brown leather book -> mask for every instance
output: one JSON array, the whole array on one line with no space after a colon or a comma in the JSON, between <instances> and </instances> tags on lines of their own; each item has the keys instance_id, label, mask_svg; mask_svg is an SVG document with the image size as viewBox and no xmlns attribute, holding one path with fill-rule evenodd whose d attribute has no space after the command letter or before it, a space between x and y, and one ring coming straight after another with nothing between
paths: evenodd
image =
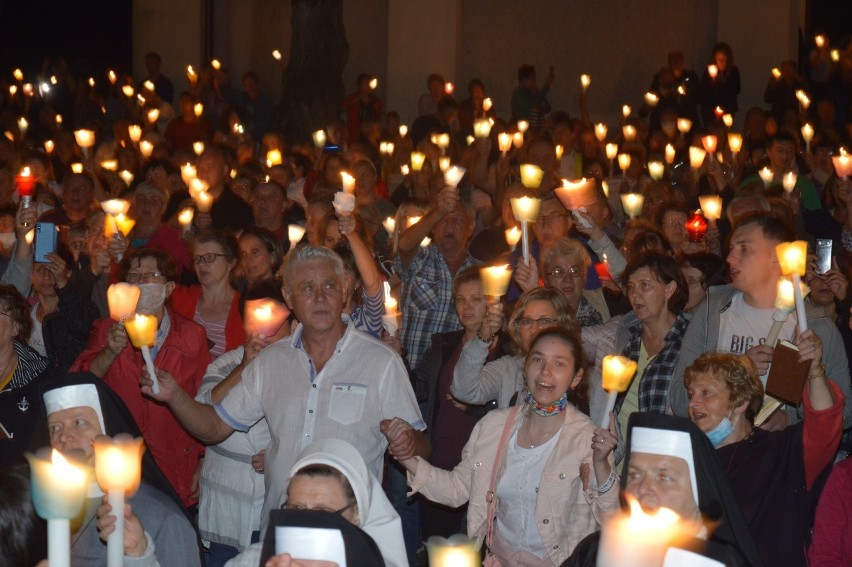
<instances>
[{"instance_id":1,"label":"brown leather book","mask_svg":"<svg viewBox=\"0 0 852 567\"><path fill-rule=\"evenodd\" d=\"M801 403L803 390L806 383L810 367L810 361L799 362L799 352L798 347L786 340L778 342L774 350L772 362L766 386L766 394L795 406Z\"/></svg>"}]
</instances>

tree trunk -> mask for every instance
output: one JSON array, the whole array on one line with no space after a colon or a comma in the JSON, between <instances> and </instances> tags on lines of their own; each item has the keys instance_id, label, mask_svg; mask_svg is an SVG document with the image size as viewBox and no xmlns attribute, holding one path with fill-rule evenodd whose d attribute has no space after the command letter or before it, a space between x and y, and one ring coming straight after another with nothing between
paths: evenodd
<instances>
[{"instance_id":1,"label":"tree trunk","mask_svg":"<svg viewBox=\"0 0 852 567\"><path fill-rule=\"evenodd\" d=\"M325 127L332 121L339 119L345 92L342 74L348 59L349 48L343 23L342 0L292 0L292 30L289 66L283 71L281 96L277 109L277 125L289 144L309 141L311 132Z\"/></svg>"}]
</instances>

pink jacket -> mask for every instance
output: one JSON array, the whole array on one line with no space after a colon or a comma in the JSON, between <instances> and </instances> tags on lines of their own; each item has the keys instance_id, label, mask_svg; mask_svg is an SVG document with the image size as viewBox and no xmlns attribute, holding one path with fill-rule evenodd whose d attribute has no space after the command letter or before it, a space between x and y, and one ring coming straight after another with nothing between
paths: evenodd
<instances>
[{"instance_id":1,"label":"pink jacket","mask_svg":"<svg viewBox=\"0 0 852 567\"><path fill-rule=\"evenodd\" d=\"M569 404L564 411L564 420L557 444L548 459L539 489L535 515L541 538L555 566L562 564L584 537L599 529L601 522L619 507L617 483L605 493L600 494L592 489L583 490L579 470L582 463L592 463L592 440L595 424L585 415ZM482 544L485 538L487 511L486 495L489 489L493 465L503 428L511 408L491 411L475 427L462 453L462 460L452 472L434 467L418 456L417 475L409 475L409 485L413 493L418 492L430 500L452 507L457 507L469 501L467 525L469 537L477 537L478 544ZM523 419L523 410L516 419Z\"/></svg>"}]
</instances>

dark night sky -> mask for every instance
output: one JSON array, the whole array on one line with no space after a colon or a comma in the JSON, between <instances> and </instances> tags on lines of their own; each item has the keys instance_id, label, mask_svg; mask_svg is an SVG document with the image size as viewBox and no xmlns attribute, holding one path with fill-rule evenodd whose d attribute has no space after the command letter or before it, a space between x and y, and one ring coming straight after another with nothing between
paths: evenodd
<instances>
[{"instance_id":1,"label":"dark night sky","mask_svg":"<svg viewBox=\"0 0 852 567\"><path fill-rule=\"evenodd\" d=\"M0 0L0 21L4 27L0 37L0 70L5 78L15 67L21 67L29 77L39 70L45 57L63 55L74 70L86 76L93 70L112 68L129 71L132 57L132 0Z\"/></svg>"}]
</instances>

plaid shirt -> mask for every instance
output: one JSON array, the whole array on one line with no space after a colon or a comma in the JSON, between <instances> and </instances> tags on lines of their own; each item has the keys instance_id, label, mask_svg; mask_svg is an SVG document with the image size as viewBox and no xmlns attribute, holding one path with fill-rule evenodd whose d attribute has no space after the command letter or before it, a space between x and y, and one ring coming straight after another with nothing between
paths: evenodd
<instances>
[{"instance_id":1,"label":"plaid shirt","mask_svg":"<svg viewBox=\"0 0 852 567\"><path fill-rule=\"evenodd\" d=\"M639 411L643 413L666 413L668 406L668 397L670 385L680 353L682 340L689 323L683 312L677 315L676 321L665 337L663 348L646 366L640 379L639 388ZM621 354L634 361L638 361L641 346L642 332L641 322L636 319L636 323L630 329L630 336L627 344ZM621 403L617 405L620 409Z\"/></svg>"},{"instance_id":2,"label":"plaid shirt","mask_svg":"<svg viewBox=\"0 0 852 567\"><path fill-rule=\"evenodd\" d=\"M402 296L400 300L400 306L402 314L401 338L409 368L415 369L420 359L430 348L432 335L462 329L453 304L452 283L453 276L441 253L433 243L426 247L421 247L407 268L403 270L399 256L395 260L395 268L402 281ZM479 261L466 252L466 258L459 271L471 266L480 265Z\"/></svg>"}]
</instances>

